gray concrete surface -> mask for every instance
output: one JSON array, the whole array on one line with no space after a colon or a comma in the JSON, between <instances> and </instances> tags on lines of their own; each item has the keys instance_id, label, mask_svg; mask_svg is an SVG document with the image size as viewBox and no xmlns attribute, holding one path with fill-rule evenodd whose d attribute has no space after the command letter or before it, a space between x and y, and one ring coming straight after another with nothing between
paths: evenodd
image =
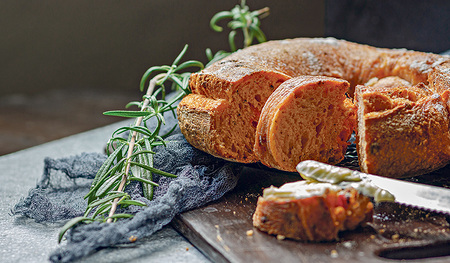
<instances>
[{"instance_id":1,"label":"gray concrete surface","mask_svg":"<svg viewBox=\"0 0 450 263\"><path fill-rule=\"evenodd\" d=\"M37 146L0 157L0 262L47 262L50 253L58 247L57 240L59 229L65 223L37 223L30 219L19 216L11 216L10 211L20 198L25 197L30 189L35 186L42 175L45 157L59 158L79 154L83 152L98 152L102 151L105 143L113 131L117 128L124 125L124 121ZM105 249L81 260L81 262L210 262L207 258L196 249L170 226L167 226L152 236L134 244L133 246Z\"/></svg>"}]
</instances>

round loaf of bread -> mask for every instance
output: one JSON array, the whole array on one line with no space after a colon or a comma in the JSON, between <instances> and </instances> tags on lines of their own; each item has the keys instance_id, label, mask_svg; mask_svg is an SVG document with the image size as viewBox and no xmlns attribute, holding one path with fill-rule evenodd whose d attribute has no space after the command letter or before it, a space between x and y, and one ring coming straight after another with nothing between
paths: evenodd
<instances>
[{"instance_id":1,"label":"round loaf of bread","mask_svg":"<svg viewBox=\"0 0 450 263\"><path fill-rule=\"evenodd\" d=\"M441 138L445 143L450 136L445 120L448 116L449 109L448 91L450 87L450 57L435 54L396 49L383 49L332 38L300 38L287 40L271 41L238 51L191 76L190 85L192 92L181 101L177 110L180 128L187 140L194 146L215 156L233 161L247 163L261 160L254 151L256 132L262 110L268 98L282 83L290 79L306 75L311 76L324 76L343 79L349 82L348 95L353 98L356 85L363 85L373 78L381 79L394 76L409 83L409 87L426 87L433 95L427 95L420 103L424 102L422 110L436 102L435 98L439 96L439 110L429 112L423 116L424 120L435 114L440 115L431 122L423 121L411 122L411 125L428 125L429 129L423 129L415 135L418 141L428 140L437 133L442 133ZM450 161L447 144L439 148L437 156L439 165L420 164L429 168L425 169L415 167L413 171L423 171L444 165ZM396 121L380 120L388 123L380 127L393 133L398 127L389 123L408 122L408 115L400 110L396 116L390 115ZM363 148L381 150L371 163L378 162L378 166L390 167L390 161L382 158L385 147L371 146L369 141ZM412 172L399 169L384 175L396 177L408 176ZM372 122L364 121L358 123L358 129L368 130ZM361 165L364 172L381 174L371 169L372 165ZM418 110L416 116L421 116L418 100L411 110ZM288 149L280 140L273 148ZM388 140L392 147L405 147L396 144L396 140ZM423 150L419 144L413 152L418 155ZM360 154L360 163L364 163L367 155ZM388 143L379 138L376 145ZM359 146L362 140L369 137L360 136ZM444 120L442 125L436 123L440 120ZM319 144L317 152L322 151ZM326 131L330 127L323 127ZM293 131L286 131L288 135Z\"/></svg>"}]
</instances>

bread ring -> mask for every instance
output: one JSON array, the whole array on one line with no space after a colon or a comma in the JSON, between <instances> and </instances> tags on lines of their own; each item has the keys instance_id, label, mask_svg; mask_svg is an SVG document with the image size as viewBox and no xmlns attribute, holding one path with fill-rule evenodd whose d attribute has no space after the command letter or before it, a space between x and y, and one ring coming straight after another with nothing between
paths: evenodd
<instances>
[{"instance_id":1,"label":"bread ring","mask_svg":"<svg viewBox=\"0 0 450 263\"><path fill-rule=\"evenodd\" d=\"M249 163L261 160L254 151L256 128L265 103L274 90L281 84L289 79L305 75L333 77L346 80L351 84L348 93L353 98L356 85L364 84L374 78L380 79L395 76L410 83L410 87L425 87L434 94L428 97L428 106L437 105L438 110L427 115L440 116L429 123L444 120L442 125L437 124L429 129L444 133L438 137L445 142L449 141L450 136L445 122L448 118L449 107L448 92L450 85L450 57L435 54L396 49L383 49L332 38L299 38L286 40L271 41L240 50L191 76L190 85L193 94L188 95L180 103L177 111L181 131L189 142L196 147L215 156L238 162ZM442 166L450 161L449 144L436 148L438 161L434 164L423 164L427 169L413 168L421 173ZM358 129L364 130L369 123L364 121L365 116L358 113L359 119ZM409 171L394 171L387 176L399 177L410 175ZM370 167L362 164L367 156L363 156L360 160L363 171L371 173ZM395 131L396 127L383 126L387 130ZM423 135L426 140L429 135L436 136L436 132ZM420 147L414 152L420 156ZM389 162L381 164L389 167ZM369 149L368 145L359 148ZM438 96L438 100L432 98ZM421 108L417 106L413 109Z\"/></svg>"}]
</instances>

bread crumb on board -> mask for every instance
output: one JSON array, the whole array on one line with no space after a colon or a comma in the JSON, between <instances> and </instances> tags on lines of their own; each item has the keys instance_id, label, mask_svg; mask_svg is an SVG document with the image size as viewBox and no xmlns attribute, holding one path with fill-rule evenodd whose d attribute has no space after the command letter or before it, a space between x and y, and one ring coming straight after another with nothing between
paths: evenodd
<instances>
[{"instance_id":1,"label":"bread crumb on board","mask_svg":"<svg viewBox=\"0 0 450 263\"><path fill-rule=\"evenodd\" d=\"M391 239L394 241L398 241L399 237L399 234L395 234L391 236Z\"/></svg>"},{"instance_id":2,"label":"bread crumb on board","mask_svg":"<svg viewBox=\"0 0 450 263\"><path fill-rule=\"evenodd\" d=\"M277 235L277 239L280 240L284 240L286 237L283 235Z\"/></svg>"}]
</instances>

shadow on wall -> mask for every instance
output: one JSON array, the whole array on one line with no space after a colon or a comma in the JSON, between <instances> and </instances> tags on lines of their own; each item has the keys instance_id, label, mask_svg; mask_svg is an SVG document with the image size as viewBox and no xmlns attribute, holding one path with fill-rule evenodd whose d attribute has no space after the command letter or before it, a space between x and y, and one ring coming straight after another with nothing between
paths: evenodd
<instances>
[{"instance_id":1,"label":"shadow on wall","mask_svg":"<svg viewBox=\"0 0 450 263\"><path fill-rule=\"evenodd\" d=\"M0 36L0 52L3 64L0 79L0 96L15 93L37 93L45 90L66 89L137 90L141 76L149 66L170 64L186 43L190 46L185 58L206 61L205 49L209 47L216 51L220 49L228 50L227 34L213 32L209 27L209 20L216 13L223 10L229 10L237 4L238 0L215 1L199 0L180 1L176 0L101 1L58 1L54 0L34 1L23 1L7 0L0 2L0 24L4 31ZM308 0L248 0L247 4L253 10L269 6L272 14L263 21L263 29L269 39L275 39L302 36L322 36L324 27L324 1Z\"/></svg>"}]
</instances>

